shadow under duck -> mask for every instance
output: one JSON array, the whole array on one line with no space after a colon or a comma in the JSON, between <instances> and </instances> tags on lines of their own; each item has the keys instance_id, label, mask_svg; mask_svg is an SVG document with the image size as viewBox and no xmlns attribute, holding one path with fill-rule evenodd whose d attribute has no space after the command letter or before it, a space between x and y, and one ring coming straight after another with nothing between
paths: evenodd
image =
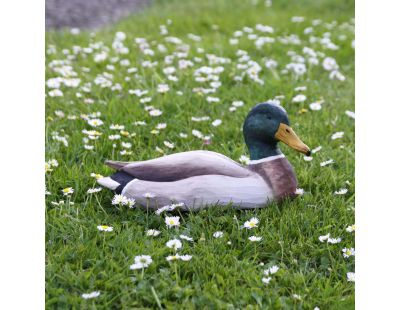
<instances>
[{"instance_id":1,"label":"shadow under duck","mask_svg":"<svg viewBox=\"0 0 400 310\"><path fill-rule=\"evenodd\" d=\"M230 204L236 208L247 209L266 207L270 201L280 201L285 198L292 198L296 196L297 181L295 173L291 165L279 148L278 144L279 140L294 149L309 156L311 150L297 136L290 126L287 114L283 107L274 103L266 102L254 106L248 114L243 125L244 138L250 154L250 161L247 166L243 166L229 158L216 152L200 150L178 153L144 161L128 162L106 161L107 165L119 171L109 177L105 177L98 180L99 184L127 197L136 200L140 205L155 209L174 203L183 203L182 210L196 210L208 206L226 205ZM146 193L150 193L155 196L149 199Z\"/></svg>"}]
</instances>

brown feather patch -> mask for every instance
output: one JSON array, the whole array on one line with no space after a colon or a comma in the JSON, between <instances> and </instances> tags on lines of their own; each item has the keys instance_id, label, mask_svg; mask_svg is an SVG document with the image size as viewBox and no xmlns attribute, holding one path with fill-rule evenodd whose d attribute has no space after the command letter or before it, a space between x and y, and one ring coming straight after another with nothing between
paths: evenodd
<instances>
[{"instance_id":1,"label":"brown feather patch","mask_svg":"<svg viewBox=\"0 0 400 310\"><path fill-rule=\"evenodd\" d=\"M277 201L279 201L287 197L292 198L296 196L295 192L297 187L297 179L293 168L289 162L286 158L279 158L273 160L256 164L252 164L248 166L249 169L259 174L267 183L273 189L274 197Z\"/></svg>"}]
</instances>

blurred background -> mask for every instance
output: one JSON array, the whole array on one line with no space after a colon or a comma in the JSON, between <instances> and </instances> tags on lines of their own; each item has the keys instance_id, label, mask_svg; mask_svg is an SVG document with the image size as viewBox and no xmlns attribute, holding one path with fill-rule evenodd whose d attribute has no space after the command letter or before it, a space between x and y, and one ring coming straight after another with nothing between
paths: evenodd
<instances>
[{"instance_id":1,"label":"blurred background","mask_svg":"<svg viewBox=\"0 0 400 310\"><path fill-rule=\"evenodd\" d=\"M138 11L151 4L151 0L46 0L45 5L45 13L46 19L45 24L47 29L74 28L91 29L95 29L114 22L121 18L125 17L130 14Z\"/></svg>"}]
</instances>

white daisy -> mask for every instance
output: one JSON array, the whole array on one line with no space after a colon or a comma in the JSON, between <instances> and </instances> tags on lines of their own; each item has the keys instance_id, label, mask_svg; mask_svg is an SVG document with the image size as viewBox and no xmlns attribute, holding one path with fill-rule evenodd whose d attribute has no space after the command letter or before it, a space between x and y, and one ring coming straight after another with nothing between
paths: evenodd
<instances>
[{"instance_id":1,"label":"white daisy","mask_svg":"<svg viewBox=\"0 0 400 310\"><path fill-rule=\"evenodd\" d=\"M100 231L110 232L113 231L113 227L105 225L100 225L96 227L98 228L97 229Z\"/></svg>"},{"instance_id":2,"label":"white daisy","mask_svg":"<svg viewBox=\"0 0 400 310\"><path fill-rule=\"evenodd\" d=\"M165 93L169 91L170 90L168 85L166 84L159 84L157 87L157 91L160 93Z\"/></svg>"},{"instance_id":3,"label":"white daisy","mask_svg":"<svg viewBox=\"0 0 400 310\"><path fill-rule=\"evenodd\" d=\"M58 167L59 165L58 161L55 159L51 159L53 160L49 160L48 163L50 166L54 167Z\"/></svg>"},{"instance_id":4,"label":"white daisy","mask_svg":"<svg viewBox=\"0 0 400 310\"><path fill-rule=\"evenodd\" d=\"M295 23L300 23L304 21L305 19L305 17L299 16L293 16L291 19L292 22Z\"/></svg>"},{"instance_id":5,"label":"white daisy","mask_svg":"<svg viewBox=\"0 0 400 310\"><path fill-rule=\"evenodd\" d=\"M156 129L161 130L161 129L165 129L167 126L167 124L165 123L159 123L158 125L157 123Z\"/></svg>"},{"instance_id":6,"label":"white daisy","mask_svg":"<svg viewBox=\"0 0 400 310\"><path fill-rule=\"evenodd\" d=\"M319 152L322 148L322 146L319 146L315 148L310 152L315 153Z\"/></svg>"},{"instance_id":7,"label":"white daisy","mask_svg":"<svg viewBox=\"0 0 400 310\"><path fill-rule=\"evenodd\" d=\"M355 231L355 224L351 225L346 228L346 231L350 233Z\"/></svg>"},{"instance_id":8,"label":"white daisy","mask_svg":"<svg viewBox=\"0 0 400 310\"><path fill-rule=\"evenodd\" d=\"M91 188L87 190L87 193L90 194L96 193L101 191L103 189L99 187L97 188Z\"/></svg>"},{"instance_id":9,"label":"white daisy","mask_svg":"<svg viewBox=\"0 0 400 310\"><path fill-rule=\"evenodd\" d=\"M209 103L215 102L219 102L220 100L219 98L210 96L207 96L206 99Z\"/></svg>"},{"instance_id":10,"label":"white daisy","mask_svg":"<svg viewBox=\"0 0 400 310\"><path fill-rule=\"evenodd\" d=\"M232 107L233 106L237 108L237 107L241 107L245 104L244 103L243 101L233 101L232 103Z\"/></svg>"},{"instance_id":11,"label":"white daisy","mask_svg":"<svg viewBox=\"0 0 400 310\"><path fill-rule=\"evenodd\" d=\"M174 216L172 217L165 217L165 222L168 228L176 226L177 228L180 224L180 217L178 216Z\"/></svg>"},{"instance_id":12,"label":"white daisy","mask_svg":"<svg viewBox=\"0 0 400 310\"><path fill-rule=\"evenodd\" d=\"M159 208L155 211L156 215L159 215L165 211L166 211L168 210L170 206L168 205L166 206L162 206L164 207Z\"/></svg>"},{"instance_id":13,"label":"white daisy","mask_svg":"<svg viewBox=\"0 0 400 310\"><path fill-rule=\"evenodd\" d=\"M327 235L322 235L318 237L320 238L318 238L320 242L325 242L330 236L329 232Z\"/></svg>"},{"instance_id":14,"label":"white daisy","mask_svg":"<svg viewBox=\"0 0 400 310\"><path fill-rule=\"evenodd\" d=\"M342 252L344 258L349 258L351 256L355 256L355 249L353 248L344 248L343 247Z\"/></svg>"},{"instance_id":15,"label":"white daisy","mask_svg":"<svg viewBox=\"0 0 400 310\"><path fill-rule=\"evenodd\" d=\"M222 120L218 119L217 119L213 121L212 124L215 128L216 127L219 126L222 122Z\"/></svg>"},{"instance_id":16,"label":"white daisy","mask_svg":"<svg viewBox=\"0 0 400 310\"><path fill-rule=\"evenodd\" d=\"M49 172L53 171L53 169L51 169L51 165L49 163L45 162L45 171L46 173Z\"/></svg>"},{"instance_id":17,"label":"white daisy","mask_svg":"<svg viewBox=\"0 0 400 310\"><path fill-rule=\"evenodd\" d=\"M162 111L157 109L153 109L149 111L150 116L152 116L156 117L161 115L162 113Z\"/></svg>"},{"instance_id":18,"label":"white daisy","mask_svg":"<svg viewBox=\"0 0 400 310\"><path fill-rule=\"evenodd\" d=\"M172 143L167 141L165 141L163 142L165 146L171 149L172 149L176 146Z\"/></svg>"},{"instance_id":19,"label":"white daisy","mask_svg":"<svg viewBox=\"0 0 400 310\"><path fill-rule=\"evenodd\" d=\"M223 236L223 232L221 231L216 231L218 232L214 232L213 235L214 238L221 238Z\"/></svg>"},{"instance_id":20,"label":"white daisy","mask_svg":"<svg viewBox=\"0 0 400 310\"><path fill-rule=\"evenodd\" d=\"M146 235L149 236L154 236L152 237L158 236L161 232L158 230L153 229L149 229L148 231L147 229Z\"/></svg>"},{"instance_id":21,"label":"white daisy","mask_svg":"<svg viewBox=\"0 0 400 310\"><path fill-rule=\"evenodd\" d=\"M127 197L124 196L120 194L115 194L113 198L111 203L113 204L111 205L126 205L128 201Z\"/></svg>"},{"instance_id":22,"label":"white daisy","mask_svg":"<svg viewBox=\"0 0 400 310\"><path fill-rule=\"evenodd\" d=\"M192 134L196 137L201 139L205 137L204 136L200 131L194 129L193 131L192 129Z\"/></svg>"},{"instance_id":23,"label":"white daisy","mask_svg":"<svg viewBox=\"0 0 400 310\"><path fill-rule=\"evenodd\" d=\"M132 146L132 144L128 142L121 142L121 146L124 148L130 149Z\"/></svg>"},{"instance_id":24,"label":"white daisy","mask_svg":"<svg viewBox=\"0 0 400 310\"><path fill-rule=\"evenodd\" d=\"M265 270L264 269L264 274L268 276L269 275L276 274L274 273L278 272L279 268L278 266L274 265L269 268Z\"/></svg>"},{"instance_id":25,"label":"white daisy","mask_svg":"<svg viewBox=\"0 0 400 310\"><path fill-rule=\"evenodd\" d=\"M169 240L166 244L166 246L175 250L176 251L181 248L182 248L182 242L178 239L171 239L173 240Z\"/></svg>"},{"instance_id":26,"label":"white daisy","mask_svg":"<svg viewBox=\"0 0 400 310\"><path fill-rule=\"evenodd\" d=\"M122 137L118 134L114 135L109 135L108 138L110 140L118 140Z\"/></svg>"},{"instance_id":27,"label":"white daisy","mask_svg":"<svg viewBox=\"0 0 400 310\"><path fill-rule=\"evenodd\" d=\"M243 226L244 228L251 229L257 227L259 223L259 219L255 217L252 218L248 221L245 222Z\"/></svg>"},{"instance_id":28,"label":"white daisy","mask_svg":"<svg viewBox=\"0 0 400 310\"><path fill-rule=\"evenodd\" d=\"M321 167L334 163L334 160L330 159L328 160L320 163L320 165Z\"/></svg>"},{"instance_id":29,"label":"white daisy","mask_svg":"<svg viewBox=\"0 0 400 310\"><path fill-rule=\"evenodd\" d=\"M148 193L143 194L143 197L148 198L154 198L157 196L155 194L151 193L148 192Z\"/></svg>"},{"instance_id":30,"label":"white daisy","mask_svg":"<svg viewBox=\"0 0 400 310\"><path fill-rule=\"evenodd\" d=\"M85 299L90 299L98 297L100 295L100 291L94 291L90 293L84 293L80 296Z\"/></svg>"},{"instance_id":31,"label":"white daisy","mask_svg":"<svg viewBox=\"0 0 400 310\"><path fill-rule=\"evenodd\" d=\"M326 57L323 61L322 65L325 70L330 71L334 70L338 68L338 66L335 59L331 57Z\"/></svg>"},{"instance_id":32,"label":"white daisy","mask_svg":"<svg viewBox=\"0 0 400 310\"><path fill-rule=\"evenodd\" d=\"M328 238L327 242L332 244L336 244L341 242L342 239L340 237L338 238Z\"/></svg>"},{"instance_id":33,"label":"white daisy","mask_svg":"<svg viewBox=\"0 0 400 310\"><path fill-rule=\"evenodd\" d=\"M263 283L267 285L268 283L269 285L269 282L273 279L270 277L263 277L262 280Z\"/></svg>"},{"instance_id":34,"label":"white daisy","mask_svg":"<svg viewBox=\"0 0 400 310\"><path fill-rule=\"evenodd\" d=\"M310 110L317 111L322 109L322 105L318 102L312 102L314 103L310 103L309 106Z\"/></svg>"},{"instance_id":35,"label":"white daisy","mask_svg":"<svg viewBox=\"0 0 400 310\"><path fill-rule=\"evenodd\" d=\"M340 189L339 190L334 192L335 195L343 195L347 193L348 191L348 189L344 188Z\"/></svg>"},{"instance_id":36,"label":"white daisy","mask_svg":"<svg viewBox=\"0 0 400 310\"><path fill-rule=\"evenodd\" d=\"M250 158L248 156L242 155L241 155L239 159L239 162L244 163L242 164L248 165L250 161Z\"/></svg>"},{"instance_id":37,"label":"white daisy","mask_svg":"<svg viewBox=\"0 0 400 310\"><path fill-rule=\"evenodd\" d=\"M347 278L347 281L350 282L355 282L355 273L353 272L347 272L346 274Z\"/></svg>"},{"instance_id":38,"label":"white daisy","mask_svg":"<svg viewBox=\"0 0 400 310\"><path fill-rule=\"evenodd\" d=\"M61 97L63 96L63 92L61 90L57 89L52 89L54 90L49 91L49 93L48 93L50 97Z\"/></svg>"},{"instance_id":39,"label":"white daisy","mask_svg":"<svg viewBox=\"0 0 400 310\"><path fill-rule=\"evenodd\" d=\"M169 261L178 260L182 257L178 254L174 254L176 255L171 255L166 257L166 260Z\"/></svg>"},{"instance_id":40,"label":"white daisy","mask_svg":"<svg viewBox=\"0 0 400 310\"><path fill-rule=\"evenodd\" d=\"M124 125L115 124L111 124L109 128L115 130L124 130L125 126L124 128Z\"/></svg>"},{"instance_id":41,"label":"white daisy","mask_svg":"<svg viewBox=\"0 0 400 310\"><path fill-rule=\"evenodd\" d=\"M193 242L193 238L192 238L188 236L180 234L182 235L178 236L182 239Z\"/></svg>"},{"instance_id":42,"label":"white daisy","mask_svg":"<svg viewBox=\"0 0 400 310\"><path fill-rule=\"evenodd\" d=\"M348 111L345 111L345 114L351 118L355 119L355 112L350 111L346 110Z\"/></svg>"},{"instance_id":43,"label":"white daisy","mask_svg":"<svg viewBox=\"0 0 400 310\"><path fill-rule=\"evenodd\" d=\"M334 133L331 137L332 140L338 139L343 137L344 136L344 132L338 132Z\"/></svg>"},{"instance_id":44,"label":"white daisy","mask_svg":"<svg viewBox=\"0 0 400 310\"><path fill-rule=\"evenodd\" d=\"M131 267L128 267L132 270L142 269L146 267L141 263L135 263L129 266Z\"/></svg>"},{"instance_id":45,"label":"white daisy","mask_svg":"<svg viewBox=\"0 0 400 310\"><path fill-rule=\"evenodd\" d=\"M252 236L251 236L247 239L250 240L252 242L257 242L262 240L262 237Z\"/></svg>"},{"instance_id":46,"label":"white daisy","mask_svg":"<svg viewBox=\"0 0 400 310\"><path fill-rule=\"evenodd\" d=\"M99 119L89 119L88 122L89 125L93 127L97 127L103 125L103 121Z\"/></svg>"},{"instance_id":47,"label":"white daisy","mask_svg":"<svg viewBox=\"0 0 400 310\"><path fill-rule=\"evenodd\" d=\"M141 256L136 256L134 262L135 260L134 264L130 265L129 269L130 268L132 270L142 269L146 268L151 264L153 260L152 260L151 256L147 255L139 255Z\"/></svg>"},{"instance_id":48,"label":"white daisy","mask_svg":"<svg viewBox=\"0 0 400 310\"><path fill-rule=\"evenodd\" d=\"M100 174L94 173L92 173L89 175L97 180L102 178L104 177Z\"/></svg>"},{"instance_id":49,"label":"white daisy","mask_svg":"<svg viewBox=\"0 0 400 310\"><path fill-rule=\"evenodd\" d=\"M292 100L292 102L298 103L300 102L304 102L307 98L304 94L299 94L295 96Z\"/></svg>"},{"instance_id":50,"label":"white daisy","mask_svg":"<svg viewBox=\"0 0 400 310\"><path fill-rule=\"evenodd\" d=\"M74 190L72 187L68 187L63 189L62 188L62 192L64 196L66 196L71 194L75 191Z\"/></svg>"}]
</instances>

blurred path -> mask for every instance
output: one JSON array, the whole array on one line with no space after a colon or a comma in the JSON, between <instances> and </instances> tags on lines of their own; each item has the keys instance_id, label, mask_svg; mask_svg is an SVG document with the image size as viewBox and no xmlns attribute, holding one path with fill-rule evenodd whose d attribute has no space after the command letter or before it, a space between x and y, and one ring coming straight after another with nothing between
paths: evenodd
<instances>
[{"instance_id":1,"label":"blurred path","mask_svg":"<svg viewBox=\"0 0 400 310\"><path fill-rule=\"evenodd\" d=\"M143 8L150 4L151 0L46 0L45 6L46 24L46 29L63 28L81 28L92 29L116 22L117 20Z\"/></svg>"}]
</instances>

